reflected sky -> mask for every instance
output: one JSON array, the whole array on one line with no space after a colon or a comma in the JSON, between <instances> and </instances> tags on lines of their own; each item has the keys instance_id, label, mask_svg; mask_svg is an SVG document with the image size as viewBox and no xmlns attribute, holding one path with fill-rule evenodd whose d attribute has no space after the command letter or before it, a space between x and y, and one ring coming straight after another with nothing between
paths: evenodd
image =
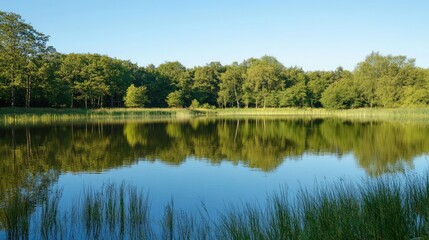
<instances>
[{"instance_id":1,"label":"reflected sky","mask_svg":"<svg viewBox=\"0 0 429 240\"><path fill-rule=\"evenodd\" d=\"M203 118L177 121L129 121L118 123L90 122L84 123L64 123L55 125L7 127L0 128L0 206L8 201L10 194L17 189L27 191L37 203L37 196L49 193L52 188L63 188L62 206L66 207L81 197L85 188L99 189L105 183L131 183L149 194L152 201L152 213L156 216L162 212L166 203L173 199L177 208L195 212L203 202L213 217L227 208L244 203L264 203L267 195L286 185L291 198L301 187L310 188L319 183L341 180L354 181L367 177L375 177L412 171L422 172L428 169L429 137L429 124L416 123L362 121L351 121L335 119L281 119L273 118L207 119Z\"/></svg>"}]
</instances>

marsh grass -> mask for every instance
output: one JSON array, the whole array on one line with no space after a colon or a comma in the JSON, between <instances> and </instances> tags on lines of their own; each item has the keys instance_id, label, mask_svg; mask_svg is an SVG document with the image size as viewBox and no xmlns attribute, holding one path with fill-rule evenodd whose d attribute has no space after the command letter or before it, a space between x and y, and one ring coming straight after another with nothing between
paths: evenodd
<instances>
[{"instance_id":1,"label":"marsh grass","mask_svg":"<svg viewBox=\"0 0 429 240\"><path fill-rule=\"evenodd\" d=\"M315 188L302 188L293 196L289 196L287 187L281 187L279 191L268 195L265 204L244 204L228 208L212 221L205 206L201 204L196 215L175 207L173 199L165 205L163 215L158 218L153 218L150 213L150 201L148 195L129 184L104 184L100 190L84 189L82 197L75 201L70 209L62 209L59 203L61 191L55 191L41 204L38 218L31 218L25 197L18 193L2 211L2 223L9 239L141 239L312 239L429 239L429 175L405 174L402 175L390 175L373 179L364 179L356 184L342 180L332 183L316 184ZM40 231L33 231L36 225Z\"/></svg>"},{"instance_id":2,"label":"marsh grass","mask_svg":"<svg viewBox=\"0 0 429 240\"><path fill-rule=\"evenodd\" d=\"M217 116L289 116L312 117L332 117L353 119L400 120L402 121L407 120L425 120L429 119L429 108L414 108L411 107L407 108L362 108L358 109L336 110L320 108L257 108L259 109L249 108L235 109L237 108L219 109L215 110Z\"/></svg>"},{"instance_id":3,"label":"marsh grass","mask_svg":"<svg viewBox=\"0 0 429 240\"><path fill-rule=\"evenodd\" d=\"M104 109L63 109L41 108L0 108L0 125L8 126L13 125L44 124L50 124L60 122L102 121L111 121L132 120L141 119L145 120L162 119L187 119L204 116L207 117L262 117L279 116L296 117L339 118L369 120L417 121L425 121L429 119L429 108L371 108L340 110L333 110L318 108L251 108L203 109L169 108L144 108L128 109L124 108Z\"/></svg>"},{"instance_id":4,"label":"marsh grass","mask_svg":"<svg viewBox=\"0 0 429 240\"><path fill-rule=\"evenodd\" d=\"M16 191L8 201L2 210L1 218L2 224L7 230L7 239L27 239L29 235L31 211L32 211L31 204L30 200L20 192Z\"/></svg>"},{"instance_id":5,"label":"marsh grass","mask_svg":"<svg viewBox=\"0 0 429 240\"><path fill-rule=\"evenodd\" d=\"M35 124L44 124L61 122L100 121L98 120L109 121L116 121L126 119L163 119L176 118L181 119L199 115L204 115L204 111L181 109L53 109L45 108L0 108L0 123L7 126L10 125Z\"/></svg>"},{"instance_id":6,"label":"marsh grass","mask_svg":"<svg viewBox=\"0 0 429 240\"><path fill-rule=\"evenodd\" d=\"M62 197L62 190L57 188L53 194L42 201L40 213L40 232L42 239L57 239L62 234L61 227L62 222L60 218L59 205L60 198Z\"/></svg>"},{"instance_id":7,"label":"marsh grass","mask_svg":"<svg viewBox=\"0 0 429 240\"><path fill-rule=\"evenodd\" d=\"M84 224L83 228L88 239L106 239L106 237L114 239L150 239L152 234L151 232L149 215L150 205L148 196L137 190L137 188L124 183L118 185L110 183L104 185L98 192L89 188L84 191L83 200L78 203L82 208L78 210L77 216L82 219Z\"/></svg>"}]
</instances>

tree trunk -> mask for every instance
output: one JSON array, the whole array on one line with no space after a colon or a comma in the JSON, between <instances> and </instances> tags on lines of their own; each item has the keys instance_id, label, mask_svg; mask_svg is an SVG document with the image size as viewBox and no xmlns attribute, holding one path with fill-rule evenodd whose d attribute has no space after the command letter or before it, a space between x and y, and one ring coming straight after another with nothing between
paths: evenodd
<instances>
[{"instance_id":1,"label":"tree trunk","mask_svg":"<svg viewBox=\"0 0 429 240\"><path fill-rule=\"evenodd\" d=\"M73 92L71 92L71 97L70 108L73 108L73 101L74 99Z\"/></svg>"},{"instance_id":2,"label":"tree trunk","mask_svg":"<svg viewBox=\"0 0 429 240\"><path fill-rule=\"evenodd\" d=\"M11 87L11 107L15 107L15 94L14 83L15 79L14 64L12 64L11 69L11 83L10 81Z\"/></svg>"},{"instance_id":3,"label":"tree trunk","mask_svg":"<svg viewBox=\"0 0 429 240\"><path fill-rule=\"evenodd\" d=\"M85 98L85 109L87 109L87 104L88 100L86 96Z\"/></svg>"},{"instance_id":4,"label":"tree trunk","mask_svg":"<svg viewBox=\"0 0 429 240\"><path fill-rule=\"evenodd\" d=\"M27 77L26 88L26 95L25 106L26 108L30 107L31 95L31 80L30 76Z\"/></svg>"},{"instance_id":5,"label":"tree trunk","mask_svg":"<svg viewBox=\"0 0 429 240\"><path fill-rule=\"evenodd\" d=\"M11 107L14 107L15 105L15 90L13 86L11 88Z\"/></svg>"},{"instance_id":6,"label":"tree trunk","mask_svg":"<svg viewBox=\"0 0 429 240\"><path fill-rule=\"evenodd\" d=\"M234 88L234 92L237 105L237 108L239 108L239 103L238 94L235 86Z\"/></svg>"}]
</instances>

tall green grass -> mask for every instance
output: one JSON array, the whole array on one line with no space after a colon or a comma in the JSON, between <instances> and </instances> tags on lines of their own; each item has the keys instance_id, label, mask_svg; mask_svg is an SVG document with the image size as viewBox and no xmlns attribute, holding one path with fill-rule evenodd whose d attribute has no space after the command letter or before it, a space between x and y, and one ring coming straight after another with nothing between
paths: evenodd
<instances>
[{"instance_id":1,"label":"tall green grass","mask_svg":"<svg viewBox=\"0 0 429 240\"><path fill-rule=\"evenodd\" d=\"M6 203L1 210L0 219L3 225L7 231L7 239L27 239L29 235L30 231L30 221L31 209L32 202L24 195L17 191L16 191Z\"/></svg>"},{"instance_id":2,"label":"tall green grass","mask_svg":"<svg viewBox=\"0 0 429 240\"><path fill-rule=\"evenodd\" d=\"M40 124L41 123L47 124L59 122L82 121L114 121L134 119L187 119L198 116L239 117L272 116L315 117L331 117L353 119L395 120L396 121L424 121L429 120L429 108L396 108L392 109L380 108L372 108L341 110L333 110L317 108L243 108L239 109L235 108L221 109L187 109L179 108L175 109L163 108L144 109L146 108L132 109L119 108L111 109L62 109L40 108L0 108L0 125Z\"/></svg>"},{"instance_id":3,"label":"tall green grass","mask_svg":"<svg viewBox=\"0 0 429 240\"><path fill-rule=\"evenodd\" d=\"M0 125L6 125L4 126L15 125L42 124L49 124L61 122L103 121L115 121L143 119L143 120L160 119L186 119L197 116L207 116L214 113L208 110L200 109L202 110L194 109L191 110L178 108L174 109L166 108L162 108L144 109L146 108L132 109L121 108L113 109L62 109L40 108L0 108Z\"/></svg>"},{"instance_id":4,"label":"tall green grass","mask_svg":"<svg viewBox=\"0 0 429 240\"><path fill-rule=\"evenodd\" d=\"M54 191L50 198L43 202L35 214L39 217L30 217L26 212L25 197L17 195L2 211L1 216L8 238L13 239L39 238L46 239L222 239L429 239L429 175L424 176L410 174L382 177L375 179L364 179L357 183L338 181L331 184L320 184L311 189L303 188L293 196L289 196L287 188L283 187L278 191L268 196L265 204L245 204L230 208L211 219L203 203L199 208L199 215L175 208L173 200L165 205L163 216L153 217L150 213L151 206L148 194L144 194L135 187L128 184L106 184L99 190L85 189L82 197L77 200L70 209L63 209L59 202L62 191Z\"/></svg>"},{"instance_id":5,"label":"tall green grass","mask_svg":"<svg viewBox=\"0 0 429 240\"><path fill-rule=\"evenodd\" d=\"M408 108L364 108L358 109L336 110L317 108L257 108L259 109L249 108L238 109L234 108L224 109L219 109L215 110L217 116L290 116L313 117L331 117L346 118L369 119L405 120L411 119L414 120L429 119L429 108Z\"/></svg>"}]
</instances>

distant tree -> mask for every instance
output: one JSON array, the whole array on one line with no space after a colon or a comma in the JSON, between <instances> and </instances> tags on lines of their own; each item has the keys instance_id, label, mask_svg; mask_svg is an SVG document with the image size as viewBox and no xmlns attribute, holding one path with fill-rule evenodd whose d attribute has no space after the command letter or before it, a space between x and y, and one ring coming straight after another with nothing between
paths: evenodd
<instances>
[{"instance_id":1,"label":"distant tree","mask_svg":"<svg viewBox=\"0 0 429 240\"><path fill-rule=\"evenodd\" d=\"M82 54L68 54L63 56L61 65L59 71L59 75L67 86L67 90L69 97L69 105L72 109L74 107L75 95L75 91L74 89L75 83L81 82L84 77L82 71L81 71L87 63L86 64L86 60Z\"/></svg>"},{"instance_id":2,"label":"distant tree","mask_svg":"<svg viewBox=\"0 0 429 240\"><path fill-rule=\"evenodd\" d=\"M345 70L341 67L339 67L334 71L313 71L307 73L308 81L307 85L308 91L308 98L309 106L314 107L323 107L320 101L322 94L326 89L329 86L333 83L344 77L351 77L351 73Z\"/></svg>"},{"instance_id":3,"label":"distant tree","mask_svg":"<svg viewBox=\"0 0 429 240\"><path fill-rule=\"evenodd\" d=\"M403 96L401 104L407 106L425 105L429 104L429 70L427 69L416 68L411 75L414 76L410 79L410 83L404 87Z\"/></svg>"},{"instance_id":4,"label":"distant tree","mask_svg":"<svg viewBox=\"0 0 429 240\"><path fill-rule=\"evenodd\" d=\"M252 62L247 70L247 76L246 80L243 85L245 93L245 101L253 99L256 107L261 106L266 107L267 103L267 99L270 93L274 91L275 92L284 88L284 80L282 77L282 73L284 66L280 63L273 57L265 56L258 60Z\"/></svg>"},{"instance_id":5,"label":"distant tree","mask_svg":"<svg viewBox=\"0 0 429 240\"><path fill-rule=\"evenodd\" d=\"M305 82L301 81L294 85L284 90L279 93L279 102L280 106L285 107L303 107L307 105L308 95L307 88L305 84Z\"/></svg>"},{"instance_id":6,"label":"distant tree","mask_svg":"<svg viewBox=\"0 0 429 240\"><path fill-rule=\"evenodd\" d=\"M198 100L194 99L193 99L191 103L190 108L194 108L193 109L201 107L200 106L200 104Z\"/></svg>"},{"instance_id":7,"label":"distant tree","mask_svg":"<svg viewBox=\"0 0 429 240\"><path fill-rule=\"evenodd\" d=\"M147 91L146 87L143 86L139 87L135 87L133 83L127 90L126 93L124 100L125 102L125 106L130 108L139 107L144 107L145 105L148 101L147 95Z\"/></svg>"},{"instance_id":8,"label":"distant tree","mask_svg":"<svg viewBox=\"0 0 429 240\"><path fill-rule=\"evenodd\" d=\"M136 76L135 85L143 85L147 87L148 99L149 97L150 101L147 105L150 107L167 107L166 99L168 94L173 91L173 87L169 79L160 75L160 74L156 69L154 65L150 65L138 68Z\"/></svg>"},{"instance_id":9,"label":"distant tree","mask_svg":"<svg viewBox=\"0 0 429 240\"><path fill-rule=\"evenodd\" d=\"M4 81L2 89L10 93L10 102L11 106L15 106L16 102L17 91L21 89L25 89L25 105L27 108L30 104L31 98L31 92L33 85L32 81L38 77L38 63L36 63L40 57L41 54L45 53L47 49L46 45L49 37L37 31L29 24L24 21L21 16L13 13L0 12L0 71L1 79Z\"/></svg>"},{"instance_id":10,"label":"distant tree","mask_svg":"<svg viewBox=\"0 0 429 240\"><path fill-rule=\"evenodd\" d=\"M70 106L73 107L74 101L83 101L85 108L87 108L89 103L94 107L102 107L104 96L109 95L110 85L108 80L109 76L106 73L106 68L101 59L105 57L97 54L69 54L64 57L60 70L60 74L69 87L70 101Z\"/></svg>"},{"instance_id":11,"label":"distant tree","mask_svg":"<svg viewBox=\"0 0 429 240\"><path fill-rule=\"evenodd\" d=\"M229 102L231 106L234 105L238 108L240 107L240 102L242 98L243 92L242 86L245 78L245 68L236 63L227 67L225 72L221 74L220 78L218 99L218 103L223 106L226 107Z\"/></svg>"},{"instance_id":12,"label":"distant tree","mask_svg":"<svg viewBox=\"0 0 429 240\"><path fill-rule=\"evenodd\" d=\"M171 93L167 96L167 97L166 101L169 107L183 107L184 104L183 99L182 92L180 91L175 91Z\"/></svg>"},{"instance_id":13,"label":"distant tree","mask_svg":"<svg viewBox=\"0 0 429 240\"><path fill-rule=\"evenodd\" d=\"M302 69L297 67L292 67L290 68L285 68L283 71L283 75L285 79L285 83L286 87L284 90L278 92L279 100L279 105L286 107L303 107L308 105L309 99L309 92L307 84L308 82L308 77Z\"/></svg>"},{"instance_id":14,"label":"distant tree","mask_svg":"<svg viewBox=\"0 0 429 240\"><path fill-rule=\"evenodd\" d=\"M79 94L77 97L78 100L84 100L85 108L87 108L89 100L93 107L103 107L102 100L105 96L109 94L109 89L110 87L107 82L106 70L103 66L101 60L103 56L95 54L88 54L84 56L87 60L87 64L82 70L83 75L84 77L81 82L75 83L74 87L75 91Z\"/></svg>"},{"instance_id":15,"label":"distant tree","mask_svg":"<svg viewBox=\"0 0 429 240\"><path fill-rule=\"evenodd\" d=\"M196 99L201 103L216 104L217 95L219 88L220 75L223 71L223 66L219 63L210 63L205 66L201 67L196 67L193 71L192 96Z\"/></svg>"},{"instance_id":16,"label":"distant tree","mask_svg":"<svg viewBox=\"0 0 429 240\"><path fill-rule=\"evenodd\" d=\"M354 72L355 79L358 81L365 101L365 105L371 107L375 106L392 107L397 106L403 97L404 89L411 82L412 76L409 76L415 68L415 59L409 59L405 56L391 56L393 55L384 56L376 52L374 52L366 57L365 61L358 64Z\"/></svg>"},{"instance_id":17,"label":"distant tree","mask_svg":"<svg viewBox=\"0 0 429 240\"><path fill-rule=\"evenodd\" d=\"M167 62L158 66L156 70L160 77L164 78L168 82L172 89L172 91L181 91L181 99L185 105L189 105L191 101L191 97L192 79L189 72L182 64L176 61L177 62Z\"/></svg>"},{"instance_id":18,"label":"distant tree","mask_svg":"<svg viewBox=\"0 0 429 240\"><path fill-rule=\"evenodd\" d=\"M296 67L290 67L286 68L283 68L282 71L282 76L284 79L285 88L288 88L300 82L304 82L304 84L307 84L308 80L308 76L307 75L302 68Z\"/></svg>"},{"instance_id":19,"label":"distant tree","mask_svg":"<svg viewBox=\"0 0 429 240\"><path fill-rule=\"evenodd\" d=\"M125 96L127 88L135 81L136 75L138 70L138 66L136 64L132 64L130 61L126 61L115 59L105 56L101 56L98 60L99 71L104 83L108 86L108 91L103 97L106 95L110 98L110 107L121 106L124 95Z\"/></svg>"},{"instance_id":20,"label":"distant tree","mask_svg":"<svg viewBox=\"0 0 429 240\"><path fill-rule=\"evenodd\" d=\"M345 78L331 84L322 94L321 102L325 108L338 109L344 109L360 107L362 106L362 102L360 98L361 94L359 88L351 78Z\"/></svg>"},{"instance_id":21,"label":"distant tree","mask_svg":"<svg viewBox=\"0 0 429 240\"><path fill-rule=\"evenodd\" d=\"M38 74L38 81L33 81L34 85L33 93L34 99L33 97L34 106L53 107L62 107L67 106L69 102L68 93L68 87L66 83L59 76L59 70L61 66L61 60L63 55L59 53L54 51L50 52L49 51L41 56Z\"/></svg>"}]
</instances>

